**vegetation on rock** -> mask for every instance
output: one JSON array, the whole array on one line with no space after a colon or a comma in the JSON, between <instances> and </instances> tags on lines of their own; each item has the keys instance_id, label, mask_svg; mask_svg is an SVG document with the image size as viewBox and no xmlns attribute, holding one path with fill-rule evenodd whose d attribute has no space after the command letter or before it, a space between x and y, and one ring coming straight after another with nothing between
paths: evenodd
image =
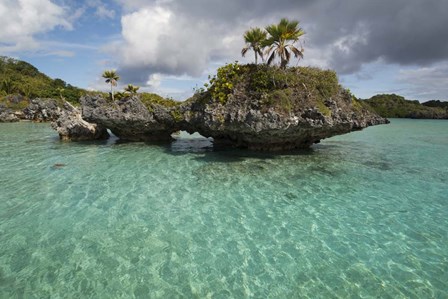
<instances>
[{"instance_id":1,"label":"vegetation on rock","mask_svg":"<svg viewBox=\"0 0 448 299\"><path fill-rule=\"evenodd\" d=\"M244 94L249 97L256 99L266 106L278 106L288 110L297 103L293 102L301 97L315 102L317 106L322 108L323 112L328 113L324 106L324 100L336 95L340 89L336 73L333 71L307 67L294 67L286 69L282 69L274 66L249 64L245 65L241 65L236 62L222 67L218 69L217 75L211 78L207 96L203 100L225 104L228 100L237 90L244 90Z\"/></svg>"},{"instance_id":2,"label":"vegetation on rock","mask_svg":"<svg viewBox=\"0 0 448 299\"><path fill-rule=\"evenodd\" d=\"M137 94L138 91L140 87L132 85L133 84L128 84L126 88L125 87L124 91L129 93L132 94Z\"/></svg>"},{"instance_id":3,"label":"vegetation on rock","mask_svg":"<svg viewBox=\"0 0 448 299\"><path fill-rule=\"evenodd\" d=\"M141 102L150 110L154 109L154 105L157 105L165 107L175 107L180 105L182 103L172 99L168 99L156 94L152 93L140 93L139 96Z\"/></svg>"}]
</instances>

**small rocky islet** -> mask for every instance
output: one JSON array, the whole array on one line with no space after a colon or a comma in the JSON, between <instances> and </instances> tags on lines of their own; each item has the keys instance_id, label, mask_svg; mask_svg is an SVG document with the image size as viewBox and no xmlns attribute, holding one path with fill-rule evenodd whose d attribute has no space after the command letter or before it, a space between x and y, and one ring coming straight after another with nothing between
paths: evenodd
<instances>
[{"instance_id":1,"label":"small rocky islet","mask_svg":"<svg viewBox=\"0 0 448 299\"><path fill-rule=\"evenodd\" d=\"M170 101L160 102L143 101L138 95L128 95L114 101L99 95L89 95L81 98L79 108L66 104L58 119L52 123L53 128L58 131L61 139L75 141L108 138L107 129L122 140L133 141L170 141L172 134L178 131L197 132L206 137L212 137L215 144L256 150L275 151L307 148L325 138L358 130L374 125L387 124L388 120L378 115L362 102L357 100L345 89L339 85L336 74L332 71L306 67L299 67L283 69L264 65L241 65L234 63L221 68L207 89L199 89L193 97L183 102Z\"/></svg>"}]
</instances>

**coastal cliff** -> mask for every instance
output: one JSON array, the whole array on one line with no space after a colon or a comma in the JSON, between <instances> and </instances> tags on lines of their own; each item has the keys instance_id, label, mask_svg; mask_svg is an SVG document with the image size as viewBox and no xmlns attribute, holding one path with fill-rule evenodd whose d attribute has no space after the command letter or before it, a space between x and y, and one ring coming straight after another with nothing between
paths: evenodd
<instances>
[{"instance_id":1,"label":"coastal cliff","mask_svg":"<svg viewBox=\"0 0 448 299\"><path fill-rule=\"evenodd\" d=\"M182 129L190 133L197 132L206 137L213 137L215 144L270 151L307 148L325 138L358 130L374 125L385 124L389 121L371 111L367 105L353 98L351 94L340 86L334 72L310 68L292 68L285 70L263 65L246 65L230 64L218 70L218 75L211 80L211 84L207 90L200 90L191 98L177 105L165 105L161 103L143 103L137 95L125 97L117 101L112 102L99 96L86 96L81 99L82 119L108 129L121 139L135 141L151 141L170 140L173 133Z\"/></svg>"}]
</instances>

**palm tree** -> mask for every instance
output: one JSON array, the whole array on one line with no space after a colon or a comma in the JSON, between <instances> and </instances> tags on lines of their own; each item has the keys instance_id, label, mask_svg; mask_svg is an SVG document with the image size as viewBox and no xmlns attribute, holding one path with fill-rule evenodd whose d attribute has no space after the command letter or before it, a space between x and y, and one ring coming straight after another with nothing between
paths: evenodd
<instances>
[{"instance_id":1,"label":"palm tree","mask_svg":"<svg viewBox=\"0 0 448 299\"><path fill-rule=\"evenodd\" d=\"M138 91L140 87L132 85L133 84L128 84L128 86L124 89L126 93L127 92L128 92L132 94L136 94Z\"/></svg>"},{"instance_id":2,"label":"palm tree","mask_svg":"<svg viewBox=\"0 0 448 299\"><path fill-rule=\"evenodd\" d=\"M102 77L106 79L105 82L111 85L111 95L112 101L114 101L113 86L116 86L118 81L120 77L117 74L115 70L106 70L102 75Z\"/></svg>"},{"instance_id":3,"label":"palm tree","mask_svg":"<svg viewBox=\"0 0 448 299\"><path fill-rule=\"evenodd\" d=\"M303 58L303 48L299 50L294 45L305 32L299 26L299 21L290 21L286 18L282 18L279 24L271 25L266 27L266 31L271 35L265 41L264 45L268 47L266 53L269 57L267 62L269 66L277 55L282 60L280 65L284 70L289 62L292 52L296 58Z\"/></svg>"},{"instance_id":4,"label":"palm tree","mask_svg":"<svg viewBox=\"0 0 448 299\"><path fill-rule=\"evenodd\" d=\"M252 49L254 51L255 55L255 64L257 64L258 60L258 54L263 60L263 54L262 50L263 48L263 42L266 40L267 34L265 31L257 27L255 28L251 28L250 30L246 31L244 35L244 39L246 43L246 46L242 49L241 53L243 57L244 57L248 50Z\"/></svg>"}]
</instances>

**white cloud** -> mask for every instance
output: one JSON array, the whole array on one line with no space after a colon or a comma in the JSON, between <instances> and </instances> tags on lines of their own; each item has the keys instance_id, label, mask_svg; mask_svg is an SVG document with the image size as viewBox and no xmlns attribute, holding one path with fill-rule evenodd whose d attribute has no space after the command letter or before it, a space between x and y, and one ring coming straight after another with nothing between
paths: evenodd
<instances>
[{"instance_id":1,"label":"white cloud","mask_svg":"<svg viewBox=\"0 0 448 299\"><path fill-rule=\"evenodd\" d=\"M151 76L150 74L149 80L145 83L149 86L156 89L161 86L162 75L160 74L152 74Z\"/></svg>"},{"instance_id":2,"label":"white cloud","mask_svg":"<svg viewBox=\"0 0 448 299\"><path fill-rule=\"evenodd\" d=\"M36 34L47 32L59 27L64 28L68 30L72 30L72 24L67 19L67 11L62 7L57 5L49 0L3 0L0 4L0 46L0 52L8 53L23 50L32 50L39 47L39 43L35 38Z\"/></svg>"},{"instance_id":3,"label":"white cloud","mask_svg":"<svg viewBox=\"0 0 448 299\"><path fill-rule=\"evenodd\" d=\"M146 6L136 11L123 15L121 20L122 28L122 36L121 40L108 47L118 62L119 69L123 76L137 83L146 83L148 76L155 73L180 75L185 74L197 77L201 76L208 66L210 62L221 58L238 57L242 44L240 31L237 36L227 28L222 27L206 20L192 20L187 16L176 14L169 8L157 6ZM239 48L234 50L235 46Z\"/></svg>"},{"instance_id":4,"label":"white cloud","mask_svg":"<svg viewBox=\"0 0 448 299\"><path fill-rule=\"evenodd\" d=\"M107 19L107 18L111 19L115 18L115 14L116 14L114 10L109 8L109 7L100 0L87 0L86 2L86 6L90 7L95 9L94 15L102 19Z\"/></svg>"},{"instance_id":5,"label":"white cloud","mask_svg":"<svg viewBox=\"0 0 448 299\"><path fill-rule=\"evenodd\" d=\"M63 50L54 50L56 51L51 51L47 53L44 54L47 56L51 56L68 57L73 57L75 56L75 52L71 51Z\"/></svg>"},{"instance_id":6,"label":"white cloud","mask_svg":"<svg viewBox=\"0 0 448 299\"><path fill-rule=\"evenodd\" d=\"M121 54L123 60L123 64L129 66L137 66L142 63L148 65L157 61L158 44L163 37L167 35L170 28L170 22L171 14L169 11L159 7L154 8L156 9L145 9L126 15L122 17L122 33L124 40L124 42Z\"/></svg>"},{"instance_id":7,"label":"white cloud","mask_svg":"<svg viewBox=\"0 0 448 299\"><path fill-rule=\"evenodd\" d=\"M405 69L400 70L398 77L398 82L407 85L407 90L403 94L408 96L413 99L424 100L436 99L443 100L448 100L448 61L428 67Z\"/></svg>"},{"instance_id":8,"label":"white cloud","mask_svg":"<svg viewBox=\"0 0 448 299\"><path fill-rule=\"evenodd\" d=\"M107 8L106 6L102 5L101 5L96 8L96 10L95 15L103 19L110 18L108 19L113 19L115 16L115 11Z\"/></svg>"},{"instance_id":9,"label":"white cloud","mask_svg":"<svg viewBox=\"0 0 448 299\"><path fill-rule=\"evenodd\" d=\"M213 48L220 42L210 34L210 25L202 22L192 22L172 13L170 10L156 6L157 7L145 8L122 17L122 33L124 42L120 44L117 50L121 59L121 66L125 68L144 68L154 72L169 74L187 74L199 76L205 68L209 60Z\"/></svg>"}]
</instances>

